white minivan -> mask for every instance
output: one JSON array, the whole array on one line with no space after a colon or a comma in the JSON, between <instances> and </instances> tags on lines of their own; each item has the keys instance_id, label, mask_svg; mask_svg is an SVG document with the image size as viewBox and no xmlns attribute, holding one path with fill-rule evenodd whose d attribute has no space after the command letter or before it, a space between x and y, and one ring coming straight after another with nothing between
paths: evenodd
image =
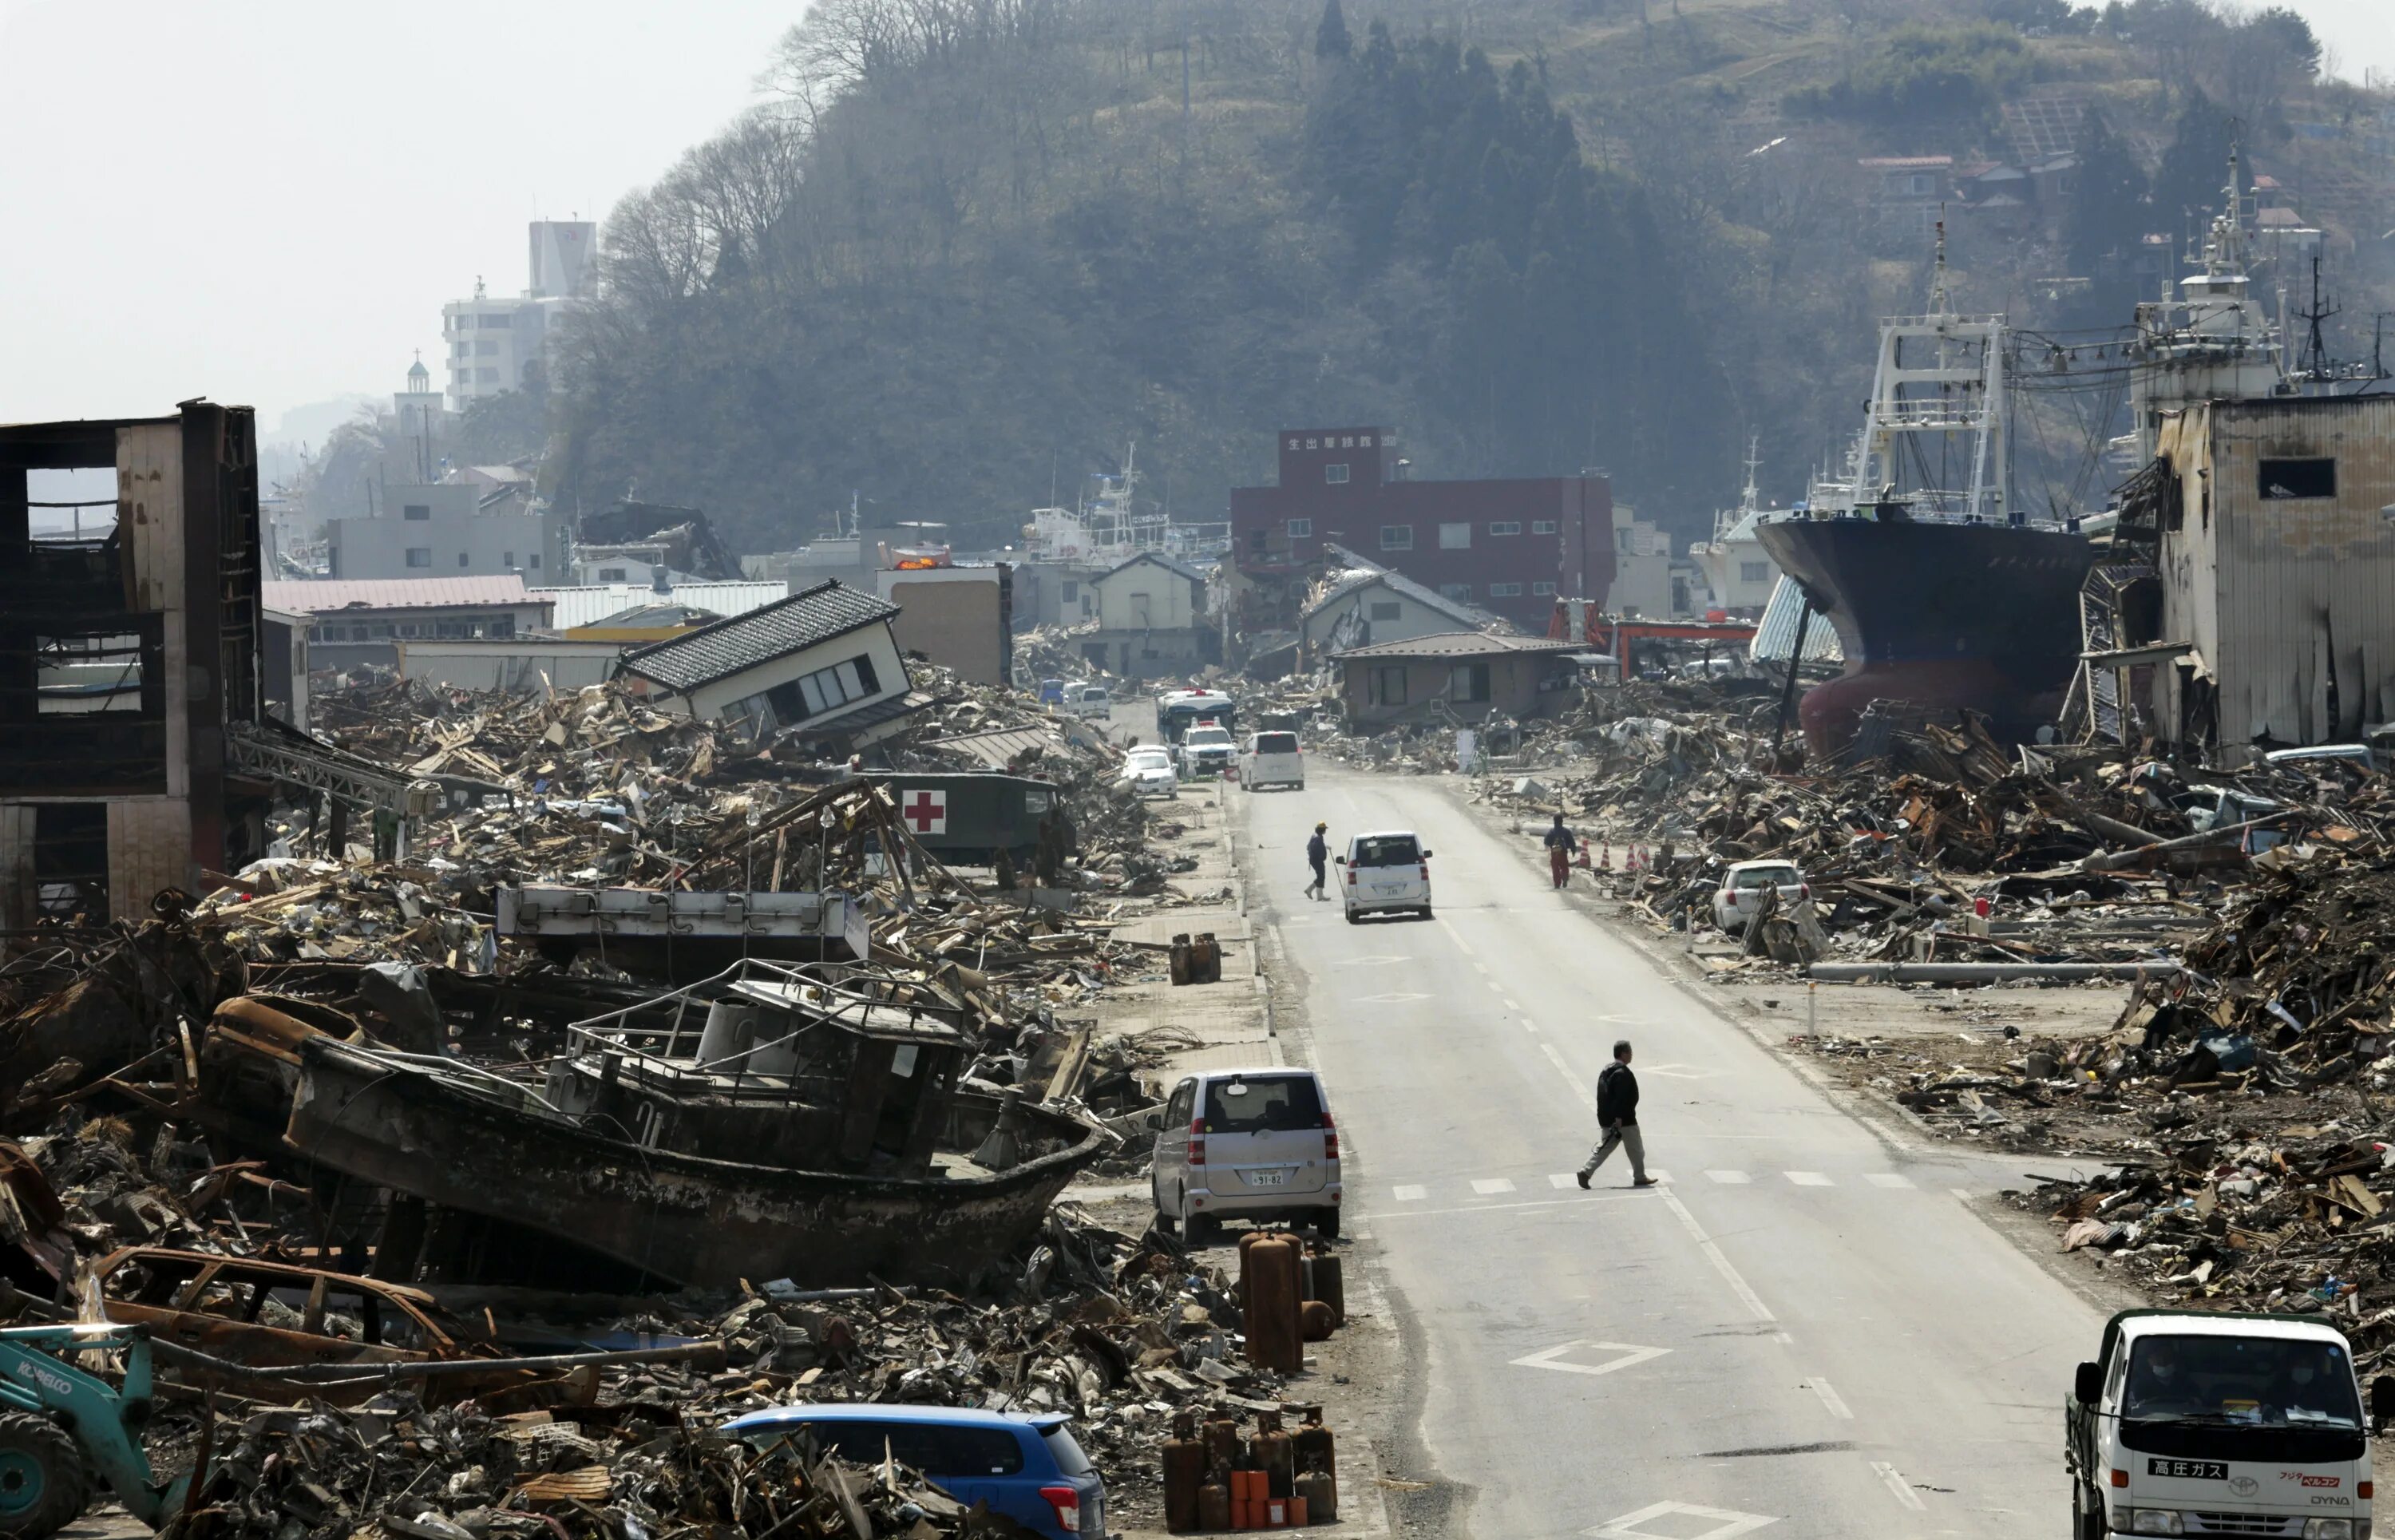
<instances>
[{"instance_id":1,"label":"white minivan","mask_svg":"<svg viewBox=\"0 0 2395 1540\"><path fill-rule=\"evenodd\" d=\"M1152 1192L1159 1227L1169 1232L1177 1222L1189 1243L1201 1244L1214 1235L1223 1217L1310 1225L1329 1239L1338 1236L1342 1199L1339 1138L1320 1082L1310 1069L1273 1067L1202 1071L1182 1080L1171 1094L1152 1154Z\"/></svg>"},{"instance_id":2,"label":"white minivan","mask_svg":"<svg viewBox=\"0 0 2395 1540\"><path fill-rule=\"evenodd\" d=\"M1353 836L1346 855L1333 858L1346 870L1342 889L1345 919L1354 924L1366 913L1411 912L1428 920L1433 914L1428 862L1432 853L1422 848L1412 831L1385 831Z\"/></svg>"},{"instance_id":3,"label":"white minivan","mask_svg":"<svg viewBox=\"0 0 2395 1540\"><path fill-rule=\"evenodd\" d=\"M1243 749L1239 763L1239 778L1243 789L1251 792L1270 787L1287 787L1302 791L1304 788L1304 771L1303 754L1296 733L1287 731L1267 731L1251 734Z\"/></svg>"},{"instance_id":4,"label":"white minivan","mask_svg":"<svg viewBox=\"0 0 2395 1540\"><path fill-rule=\"evenodd\" d=\"M1065 709L1074 716L1086 719L1105 719L1110 717L1113 704L1109 690L1103 684L1069 684L1065 688Z\"/></svg>"}]
</instances>

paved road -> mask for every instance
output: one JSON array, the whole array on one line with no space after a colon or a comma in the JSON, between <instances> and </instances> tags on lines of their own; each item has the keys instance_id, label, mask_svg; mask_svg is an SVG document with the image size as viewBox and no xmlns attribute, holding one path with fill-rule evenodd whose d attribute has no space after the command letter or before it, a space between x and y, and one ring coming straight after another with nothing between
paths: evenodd
<instances>
[{"instance_id":1,"label":"paved road","mask_svg":"<svg viewBox=\"0 0 2395 1540\"><path fill-rule=\"evenodd\" d=\"M1978 1218L1958 1192L1990 1192L2026 1163L1911 1150L1850 1114L1585 914L1550 891L1526 847L1496 839L1434 782L1340 773L1317 763L1307 792L1240 795L1242 863L1294 973L1348 1153L1349 1228L1379 1242L1396 1306L1419 1325L1429 1377L1422 1433L1440 1477L1473 1489L1468 1528L1485 1540L1585 1534L1699 1540L1935 1534L2056 1536L2068 1525L2059 1409L2072 1364L2094 1348L2101 1316ZM1436 918L1343 923L1339 905L1303 900L1303 842L1317 816L1334 834L1413 828L1432 850ZM1618 1037L1634 1040L1649 1159L1665 1184L1634 1191L1619 1154L1585 1193L1570 1183L1594 1131L1592 1088Z\"/></svg>"}]
</instances>

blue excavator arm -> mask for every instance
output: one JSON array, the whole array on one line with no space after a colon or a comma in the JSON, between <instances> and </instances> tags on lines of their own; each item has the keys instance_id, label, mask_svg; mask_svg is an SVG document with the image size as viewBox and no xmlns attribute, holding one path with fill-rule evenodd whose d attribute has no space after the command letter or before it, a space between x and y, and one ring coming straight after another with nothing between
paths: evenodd
<instances>
[{"instance_id":1,"label":"blue excavator arm","mask_svg":"<svg viewBox=\"0 0 2395 1540\"><path fill-rule=\"evenodd\" d=\"M0 1329L0 1409L45 1415L65 1428L91 1466L133 1517L155 1529L182 1504L188 1476L161 1483L155 1479L139 1437L153 1406L151 1343L145 1327L114 1324L60 1324ZM93 1348L123 1353L122 1384L113 1385L74 1364L71 1356Z\"/></svg>"}]
</instances>

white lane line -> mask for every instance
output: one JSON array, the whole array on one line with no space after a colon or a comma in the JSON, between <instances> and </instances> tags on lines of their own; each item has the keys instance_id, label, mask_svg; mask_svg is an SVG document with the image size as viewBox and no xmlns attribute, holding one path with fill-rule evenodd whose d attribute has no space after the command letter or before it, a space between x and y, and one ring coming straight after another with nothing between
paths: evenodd
<instances>
[{"instance_id":1,"label":"white lane line","mask_svg":"<svg viewBox=\"0 0 2395 1540\"><path fill-rule=\"evenodd\" d=\"M1874 1187L1892 1189L1911 1189L1915 1186L1911 1179L1899 1174L1866 1174L1865 1180Z\"/></svg>"},{"instance_id":2,"label":"white lane line","mask_svg":"<svg viewBox=\"0 0 2395 1540\"><path fill-rule=\"evenodd\" d=\"M1966 1189L1957 1187L1949 1189L1952 1196L1964 1201L1968 1202L1973 1201L1973 1194Z\"/></svg>"},{"instance_id":3,"label":"white lane line","mask_svg":"<svg viewBox=\"0 0 2395 1540\"><path fill-rule=\"evenodd\" d=\"M1539 1032L1540 1029L1534 1021L1525 1017L1521 1024L1526 1031L1535 1034Z\"/></svg>"},{"instance_id":4,"label":"white lane line","mask_svg":"<svg viewBox=\"0 0 2395 1540\"><path fill-rule=\"evenodd\" d=\"M1515 1211L1585 1205L1594 1201L1629 1201L1638 1199L1639 1193L1627 1189L1587 1194L1576 1193L1567 1198L1528 1201L1509 1203L1482 1203L1442 1210L1407 1208L1388 1211L1376 1215L1377 1221L1383 1222L1401 1218L1484 1215Z\"/></svg>"},{"instance_id":5,"label":"white lane line","mask_svg":"<svg viewBox=\"0 0 2395 1540\"><path fill-rule=\"evenodd\" d=\"M1914 1511L1925 1511L1925 1506L1899 1470L1891 1463L1875 1461L1871 1463L1872 1470L1903 1506Z\"/></svg>"},{"instance_id":6,"label":"white lane line","mask_svg":"<svg viewBox=\"0 0 2395 1540\"><path fill-rule=\"evenodd\" d=\"M1397 1185L1393 1189L1393 1196L1396 1201L1421 1201L1426 1198L1426 1187L1420 1185Z\"/></svg>"},{"instance_id":7,"label":"white lane line","mask_svg":"<svg viewBox=\"0 0 2395 1540\"><path fill-rule=\"evenodd\" d=\"M1447 933L1457 947L1467 956L1475 955L1473 948L1464 940L1452 923L1442 914L1435 922Z\"/></svg>"},{"instance_id":8,"label":"white lane line","mask_svg":"<svg viewBox=\"0 0 2395 1540\"><path fill-rule=\"evenodd\" d=\"M1471 1184L1475 1193L1484 1196L1498 1195L1516 1191L1515 1184L1509 1178L1494 1178L1474 1179Z\"/></svg>"},{"instance_id":9,"label":"white lane line","mask_svg":"<svg viewBox=\"0 0 2395 1540\"><path fill-rule=\"evenodd\" d=\"M1509 998L1503 1000L1502 1002L1506 1009L1518 1012L1521 1008L1517 1002Z\"/></svg>"},{"instance_id":10,"label":"white lane line","mask_svg":"<svg viewBox=\"0 0 2395 1540\"><path fill-rule=\"evenodd\" d=\"M1551 1173L1547 1178L1551 1187L1559 1189L1568 1188L1578 1185L1575 1173Z\"/></svg>"},{"instance_id":11,"label":"white lane line","mask_svg":"<svg viewBox=\"0 0 2395 1540\"><path fill-rule=\"evenodd\" d=\"M1839 1419L1851 1420L1853 1414L1842 1398L1825 1379L1816 1377L1807 1382L1809 1387L1832 1414Z\"/></svg>"},{"instance_id":12,"label":"white lane line","mask_svg":"<svg viewBox=\"0 0 2395 1540\"><path fill-rule=\"evenodd\" d=\"M1657 1189L1662 1199L1740 1299L1759 1321L1775 1321L1777 1318L1748 1284L1672 1188L1665 1187Z\"/></svg>"},{"instance_id":13,"label":"white lane line","mask_svg":"<svg viewBox=\"0 0 2395 1540\"><path fill-rule=\"evenodd\" d=\"M1750 1174L1741 1170L1707 1170L1703 1175L1715 1183L1725 1185L1748 1185L1751 1181Z\"/></svg>"},{"instance_id":14,"label":"white lane line","mask_svg":"<svg viewBox=\"0 0 2395 1540\"><path fill-rule=\"evenodd\" d=\"M1502 985L1493 979L1489 979L1487 986L1492 992L1499 992L1502 997Z\"/></svg>"},{"instance_id":15,"label":"white lane line","mask_svg":"<svg viewBox=\"0 0 2395 1540\"><path fill-rule=\"evenodd\" d=\"M1833 1185L1830 1177L1819 1172L1800 1171L1788 1171L1783 1174L1792 1184L1801 1187L1829 1187Z\"/></svg>"},{"instance_id":16,"label":"white lane line","mask_svg":"<svg viewBox=\"0 0 2395 1540\"><path fill-rule=\"evenodd\" d=\"M1572 1070L1560 1053L1550 1043L1542 1042L1542 1050L1555 1065L1569 1087L1593 1113L1595 1109L1594 1097L1586 1083Z\"/></svg>"}]
</instances>

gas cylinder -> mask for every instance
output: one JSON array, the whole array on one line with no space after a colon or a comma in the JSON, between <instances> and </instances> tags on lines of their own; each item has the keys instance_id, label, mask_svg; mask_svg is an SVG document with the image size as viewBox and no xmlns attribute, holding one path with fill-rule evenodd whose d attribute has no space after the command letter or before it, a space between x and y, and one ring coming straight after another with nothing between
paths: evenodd
<instances>
[{"instance_id":1,"label":"gas cylinder","mask_svg":"<svg viewBox=\"0 0 2395 1540\"><path fill-rule=\"evenodd\" d=\"M1305 1297L1309 1300L1317 1300L1330 1306L1334 1326L1343 1326L1345 1321L1342 1258L1318 1249L1307 1259Z\"/></svg>"},{"instance_id":2,"label":"gas cylinder","mask_svg":"<svg viewBox=\"0 0 2395 1540\"><path fill-rule=\"evenodd\" d=\"M1211 1533L1223 1533L1232 1528L1231 1499L1223 1470L1218 1469L1209 1474L1198 1493L1198 1527L1200 1532Z\"/></svg>"},{"instance_id":3,"label":"gas cylinder","mask_svg":"<svg viewBox=\"0 0 2395 1540\"><path fill-rule=\"evenodd\" d=\"M1322 1424L1322 1407L1314 1404L1304 1410L1305 1421L1290 1436L1297 1468L1302 1471L1319 1471L1336 1477L1335 1440L1331 1430Z\"/></svg>"},{"instance_id":4,"label":"gas cylinder","mask_svg":"<svg viewBox=\"0 0 2395 1540\"><path fill-rule=\"evenodd\" d=\"M1305 1522L1318 1524L1335 1523L1338 1518L1335 1477L1326 1471L1309 1471L1295 1477L1294 1491L1304 1504Z\"/></svg>"},{"instance_id":5,"label":"gas cylinder","mask_svg":"<svg viewBox=\"0 0 2395 1540\"><path fill-rule=\"evenodd\" d=\"M1332 1334L1335 1322L1330 1307L1321 1300L1306 1301L1302 1308L1301 1320L1303 1339L1307 1342L1326 1341Z\"/></svg>"},{"instance_id":6,"label":"gas cylinder","mask_svg":"<svg viewBox=\"0 0 2395 1540\"><path fill-rule=\"evenodd\" d=\"M1196 1419L1187 1414L1173 1418L1172 1436L1162 1446L1162 1466L1166 1526L1169 1533L1183 1533L1194 1532L1198 1526L1198 1494L1206 1470L1206 1447L1196 1436Z\"/></svg>"},{"instance_id":7,"label":"gas cylinder","mask_svg":"<svg viewBox=\"0 0 2395 1540\"><path fill-rule=\"evenodd\" d=\"M1289 1527L1303 1527L1309 1523L1309 1504L1303 1495L1294 1495L1288 1500L1287 1520Z\"/></svg>"},{"instance_id":8,"label":"gas cylinder","mask_svg":"<svg viewBox=\"0 0 2395 1540\"><path fill-rule=\"evenodd\" d=\"M1237 1240L1238 1268L1237 1298L1242 1311L1248 1308L1250 1297L1249 1285L1250 1266L1250 1254L1254 1245L1269 1241L1277 1241L1278 1232L1256 1228L1243 1233Z\"/></svg>"},{"instance_id":9,"label":"gas cylinder","mask_svg":"<svg viewBox=\"0 0 2395 1540\"><path fill-rule=\"evenodd\" d=\"M1206 1461L1209 1468L1220 1473L1230 1473L1239 1461L1239 1434L1237 1423L1226 1418L1206 1422L1202 1429Z\"/></svg>"},{"instance_id":10,"label":"gas cylinder","mask_svg":"<svg viewBox=\"0 0 2395 1540\"><path fill-rule=\"evenodd\" d=\"M1301 1317L1300 1245L1293 1236L1267 1237L1248 1248L1249 1294L1243 1318L1247 1359L1254 1365L1291 1374L1302 1370L1303 1358Z\"/></svg>"},{"instance_id":11,"label":"gas cylinder","mask_svg":"<svg viewBox=\"0 0 2395 1540\"><path fill-rule=\"evenodd\" d=\"M1294 1447L1290 1435L1282 1429L1278 1414L1270 1412L1258 1412L1258 1430L1251 1440L1252 1457L1267 1481L1266 1497L1286 1498L1293 1494Z\"/></svg>"}]
</instances>

